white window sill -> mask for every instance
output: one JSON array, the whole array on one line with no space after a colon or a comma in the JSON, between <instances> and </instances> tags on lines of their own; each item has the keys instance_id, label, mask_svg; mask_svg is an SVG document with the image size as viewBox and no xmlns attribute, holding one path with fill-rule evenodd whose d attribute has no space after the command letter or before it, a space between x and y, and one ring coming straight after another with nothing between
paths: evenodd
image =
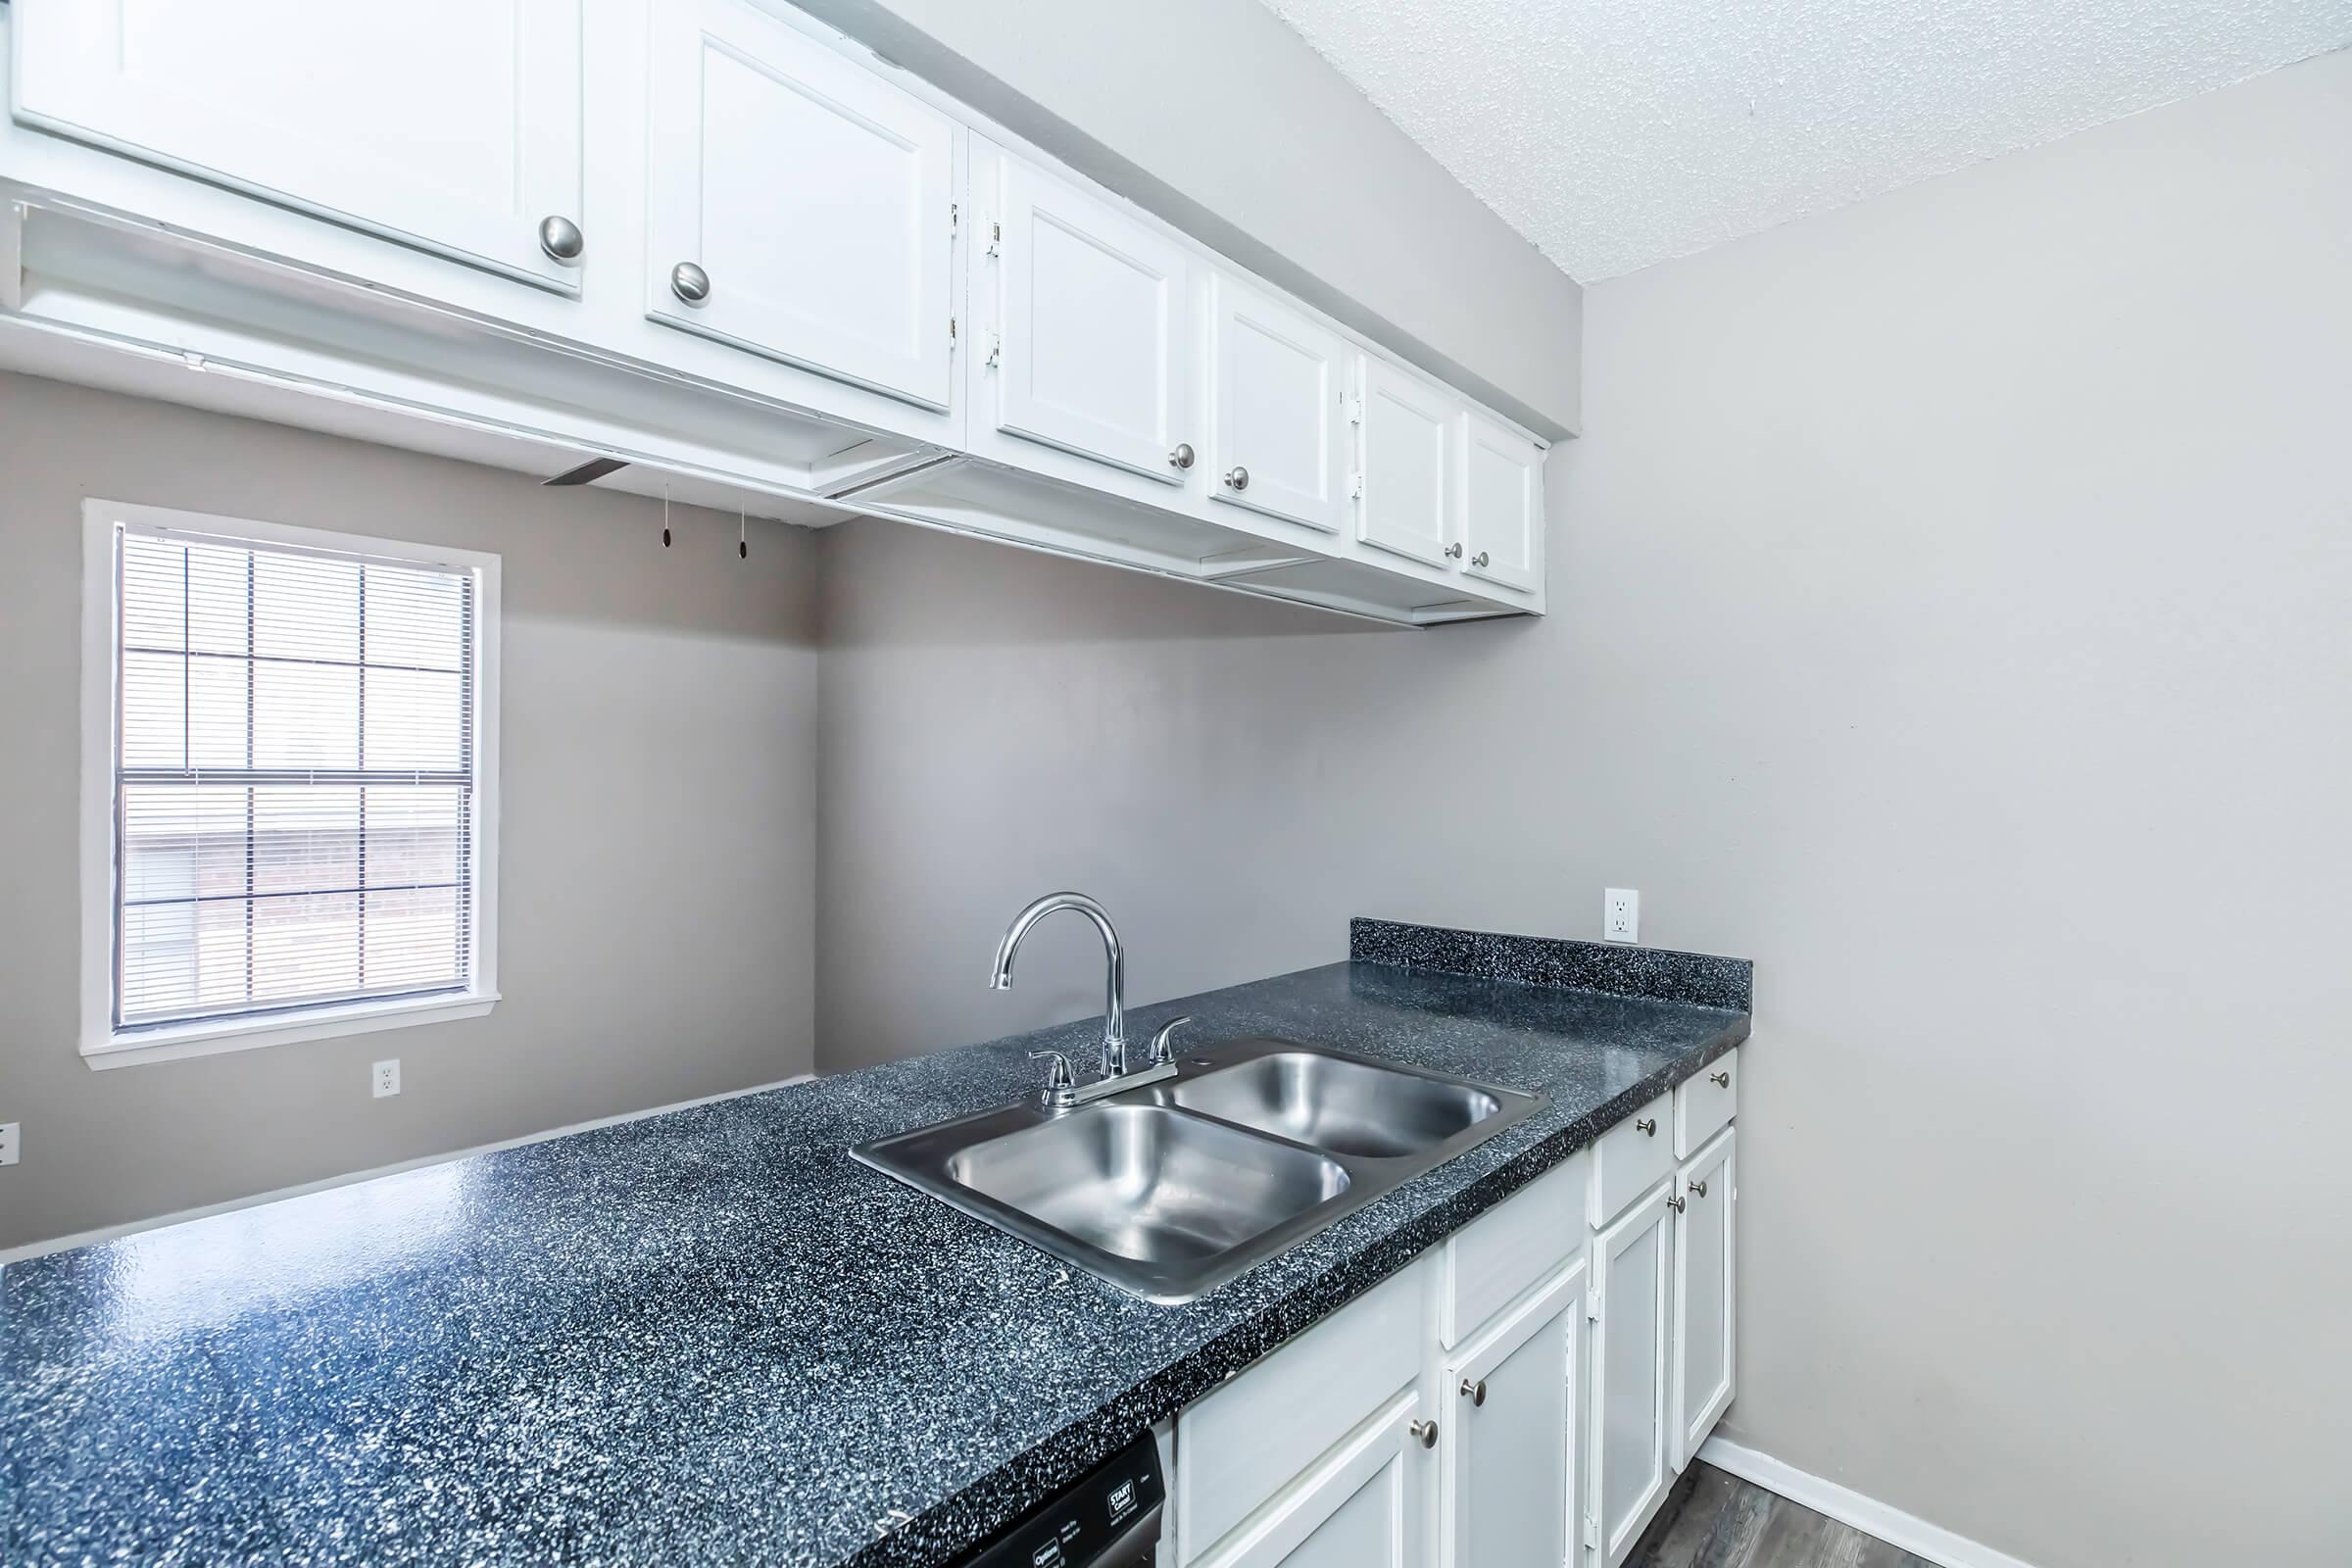
<instances>
[{"instance_id":1,"label":"white window sill","mask_svg":"<svg viewBox=\"0 0 2352 1568\"><path fill-rule=\"evenodd\" d=\"M84 1045L80 1051L88 1066L96 1070L262 1048L486 1015L501 998L497 993L467 993L354 1003L263 1019L234 1018L197 1022L108 1036Z\"/></svg>"}]
</instances>

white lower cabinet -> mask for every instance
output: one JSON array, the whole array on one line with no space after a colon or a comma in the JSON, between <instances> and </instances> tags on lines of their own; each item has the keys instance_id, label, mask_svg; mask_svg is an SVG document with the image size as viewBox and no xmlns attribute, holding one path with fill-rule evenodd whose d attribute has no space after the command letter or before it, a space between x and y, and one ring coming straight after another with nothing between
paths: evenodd
<instances>
[{"instance_id":1,"label":"white lower cabinet","mask_svg":"<svg viewBox=\"0 0 2352 1568\"><path fill-rule=\"evenodd\" d=\"M1735 1389L1734 1127L1727 1125L1678 1168L1661 1119L1670 1102L1663 1096L1452 1236L1410 1267L1218 1387L1176 1418L1173 1563L1202 1568L1619 1568L1732 1398ZM1643 1171L1654 1173L1643 1188L1620 1186Z\"/></svg>"},{"instance_id":2,"label":"white lower cabinet","mask_svg":"<svg viewBox=\"0 0 2352 1568\"><path fill-rule=\"evenodd\" d=\"M1589 1421L1594 1472L1590 1491L1591 1532L1598 1562L1610 1568L1622 1561L1668 1490L1667 1397L1670 1285L1673 1237L1670 1186L1661 1184L1593 1240L1592 1310L1594 1342Z\"/></svg>"},{"instance_id":3,"label":"white lower cabinet","mask_svg":"<svg viewBox=\"0 0 2352 1568\"><path fill-rule=\"evenodd\" d=\"M1683 1166L1677 1184L1681 1207L1675 1215L1671 1459L1678 1472L1690 1460L1730 1402L1735 1381L1736 1334L1734 1290L1736 1230L1732 1220L1736 1190L1735 1132L1729 1128Z\"/></svg>"},{"instance_id":4,"label":"white lower cabinet","mask_svg":"<svg viewBox=\"0 0 2352 1568\"><path fill-rule=\"evenodd\" d=\"M1273 1505L1200 1561L1212 1568L1417 1568L1427 1562L1425 1522L1427 1454L1420 1439L1427 1429L1417 1394L1410 1394L1390 1404L1372 1425L1288 1491Z\"/></svg>"},{"instance_id":5,"label":"white lower cabinet","mask_svg":"<svg viewBox=\"0 0 2352 1568\"><path fill-rule=\"evenodd\" d=\"M1569 1500L1574 1497L1578 1449L1570 1420L1576 1399L1588 1265L1580 1258L1450 1361L1444 1376L1453 1418L1443 1426L1439 1561L1443 1568L1511 1568L1515 1565L1562 1563L1567 1552Z\"/></svg>"}]
</instances>

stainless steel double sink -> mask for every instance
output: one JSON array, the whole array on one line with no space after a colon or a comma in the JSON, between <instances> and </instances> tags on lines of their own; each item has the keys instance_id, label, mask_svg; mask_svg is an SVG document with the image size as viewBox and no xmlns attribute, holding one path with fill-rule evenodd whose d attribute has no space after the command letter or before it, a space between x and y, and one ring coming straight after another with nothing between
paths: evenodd
<instances>
[{"instance_id":1,"label":"stainless steel double sink","mask_svg":"<svg viewBox=\"0 0 2352 1568\"><path fill-rule=\"evenodd\" d=\"M1165 1303L1189 1301L1543 1108L1548 1098L1383 1063L1295 1041L1253 1036L1183 1054L1173 1076L1060 1110L1038 1099L858 1146L854 1157L1141 1297Z\"/></svg>"}]
</instances>

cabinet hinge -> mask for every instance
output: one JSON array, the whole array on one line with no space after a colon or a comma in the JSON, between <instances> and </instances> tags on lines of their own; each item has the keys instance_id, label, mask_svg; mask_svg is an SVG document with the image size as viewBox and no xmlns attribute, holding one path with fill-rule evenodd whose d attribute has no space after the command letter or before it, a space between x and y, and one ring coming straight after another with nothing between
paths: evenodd
<instances>
[{"instance_id":1,"label":"cabinet hinge","mask_svg":"<svg viewBox=\"0 0 2352 1568\"><path fill-rule=\"evenodd\" d=\"M1001 221L992 221L990 227L990 241L985 253L991 258L996 258L1001 254L1002 231Z\"/></svg>"},{"instance_id":2,"label":"cabinet hinge","mask_svg":"<svg viewBox=\"0 0 2352 1568\"><path fill-rule=\"evenodd\" d=\"M951 227L952 231L959 229L959 203L951 203Z\"/></svg>"},{"instance_id":3,"label":"cabinet hinge","mask_svg":"<svg viewBox=\"0 0 2352 1568\"><path fill-rule=\"evenodd\" d=\"M1360 426L1364 421L1364 405L1361 396L1350 396L1348 402L1349 423Z\"/></svg>"},{"instance_id":4,"label":"cabinet hinge","mask_svg":"<svg viewBox=\"0 0 2352 1568\"><path fill-rule=\"evenodd\" d=\"M992 344L985 363L989 368L999 368L1001 364L1002 348L1002 340L1001 335L992 339Z\"/></svg>"},{"instance_id":5,"label":"cabinet hinge","mask_svg":"<svg viewBox=\"0 0 2352 1568\"><path fill-rule=\"evenodd\" d=\"M958 319L952 315L950 324L950 335L952 348L956 347L958 337Z\"/></svg>"},{"instance_id":6,"label":"cabinet hinge","mask_svg":"<svg viewBox=\"0 0 2352 1568\"><path fill-rule=\"evenodd\" d=\"M1351 475L1349 494L1351 499L1362 499L1364 492L1364 482L1362 473L1358 472Z\"/></svg>"},{"instance_id":7,"label":"cabinet hinge","mask_svg":"<svg viewBox=\"0 0 2352 1568\"><path fill-rule=\"evenodd\" d=\"M1600 1291L1596 1287L1588 1291L1586 1298L1586 1313L1589 1320L1596 1323L1600 1321L1602 1313L1602 1302Z\"/></svg>"},{"instance_id":8,"label":"cabinet hinge","mask_svg":"<svg viewBox=\"0 0 2352 1568\"><path fill-rule=\"evenodd\" d=\"M1596 1550L1600 1547L1599 1532L1597 1522L1589 1515L1582 1518L1583 1544L1589 1548Z\"/></svg>"}]
</instances>

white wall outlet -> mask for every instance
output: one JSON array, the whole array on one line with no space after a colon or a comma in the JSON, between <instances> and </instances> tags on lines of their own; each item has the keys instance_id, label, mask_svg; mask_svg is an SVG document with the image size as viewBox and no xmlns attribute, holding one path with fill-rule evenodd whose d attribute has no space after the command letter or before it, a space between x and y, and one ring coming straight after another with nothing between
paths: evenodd
<instances>
[{"instance_id":1,"label":"white wall outlet","mask_svg":"<svg viewBox=\"0 0 2352 1568\"><path fill-rule=\"evenodd\" d=\"M1637 943L1639 939L1639 915L1640 896L1637 890L1611 888L1604 891L1604 940L1625 943Z\"/></svg>"},{"instance_id":2,"label":"white wall outlet","mask_svg":"<svg viewBox=\"0 0 2352 1568\"><path fill-rule=\"evenodd\" d=\"M20 1123L11 1122L0 1125L0 1166L16 1165L20 1158Z\"/></svg>"},{"instance_id":3,"label":"white wall outlet","mask_svg":"<svg viewBox=\"0 0 2352 1568\"><path fill-rule=\"evenodd\" d=\"M399 1059L395 1058L375 1062L372 1067L371 1086L373 1099L397 1096L401 1091Z\"/></svg>"}]
</instances>

